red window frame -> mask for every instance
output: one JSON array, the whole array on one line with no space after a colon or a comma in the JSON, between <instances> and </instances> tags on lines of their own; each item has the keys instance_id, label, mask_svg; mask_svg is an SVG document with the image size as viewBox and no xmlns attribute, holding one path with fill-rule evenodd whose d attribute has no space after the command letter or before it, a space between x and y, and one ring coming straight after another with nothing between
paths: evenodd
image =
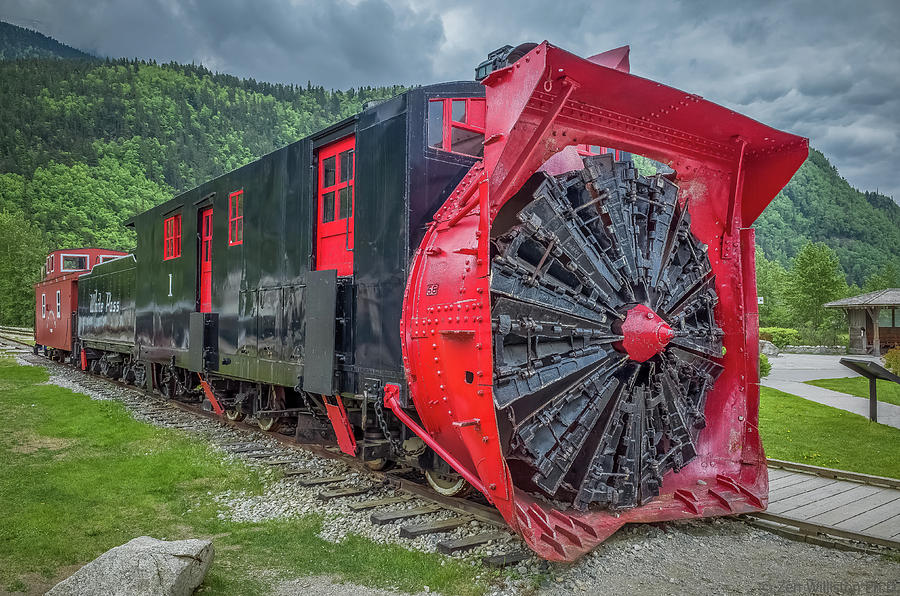
<instances>
[{"instance_id":1,"label":"red window frame","mask_svg":"<svg viewBox=\"0 0 900 596\"><path fill-rule=\"evenodd\" d=\"M181 256L182 226L182 218L181 214L177 214L164 220L164 260L170 260Z\"/></svg>"},{"instance_id":2,"label":"red window frame","mask_svg":"<svg viewBox=\"0 0 900 596\"><path fill-rule=\"evenodd\" d=\"M243 189L229 193L229 234L228 245L232 246L243 244L243 217L244 213L243 208L244 202Z\"/></svg>"},{"instance_id":3,"label":"red window frame","mask_svg":"<svg viewBox=\"0 0 900 596\"><path fill-rule=\"evenodd\" d=\"M586 156L592 156L610 153L614 154L614 160L620 160L620 151L616 149L608 148L600 146L582 144L576 145L579 155Z\"/></svg>"},{"instance_id":4,"label":"red window frame","mask_svg":"<svg viewBox=\"0 0 900 596\"><path fill-rule=\"evenodd\" d=\"M441 123L442 135L441 146L429 145L434 148L452 153L477 157L483 156L483 149L481 155L475 155L452 150L453 131L455 129L481 134L483 138L485 131L485 124L486 104L484 98L438 98L429 100L429 109L433 103L442 102L442 119ZM459 105L460 102L464 102L464 116L458 120L453 117L454 104ZM428 137L432 136L429 131Z\"/></svg>"}]
</instances>

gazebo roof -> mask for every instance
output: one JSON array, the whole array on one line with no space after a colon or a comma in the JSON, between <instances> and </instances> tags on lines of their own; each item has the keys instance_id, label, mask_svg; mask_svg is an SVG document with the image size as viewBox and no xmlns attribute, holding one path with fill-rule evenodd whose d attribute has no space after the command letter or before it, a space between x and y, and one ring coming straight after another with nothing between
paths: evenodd
<instances>
[{"instance_id":1,"label":"gazebo roof","mask_svg":"<svg viewBox=\"0 0 900 596\"><path fill-rule=\"evenodd\" d=\"M825 308L861 308L884 307L900 307L900 288L891 288L867 293L856 296L835 301L824 304Z\"/></svg>"}]
</instances>

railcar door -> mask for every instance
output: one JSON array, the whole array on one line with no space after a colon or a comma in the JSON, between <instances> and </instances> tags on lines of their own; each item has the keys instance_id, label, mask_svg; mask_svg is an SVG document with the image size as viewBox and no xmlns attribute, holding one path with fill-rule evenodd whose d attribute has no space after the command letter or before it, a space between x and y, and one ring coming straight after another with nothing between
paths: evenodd
<instances>
[{"instance_id":1,"label":"railcar door","mask_svg":"<svg viewBox=\"0 0 900 596\"><path fill-rule=\"evenodd\" d=\"M353 274L354 187L355 153L355 136L351 135L321 148L318 152L318 161L316 247L316 270L337 270L337 276L348 276Z\"/></svg>"},{"instance_id":2,"label":"railcar door","mask_svg":"<svg viewBox=\"0 0 900 596\"><path fill-rule=\"evenodd\" d=\"M211 261L213 210L212 208L206 208L201 212L200 219L200 227L201 231L200 240L199 262L200 277L200 312L211 312L211 281L212 274Z\"/></svg>"}]
</instances>

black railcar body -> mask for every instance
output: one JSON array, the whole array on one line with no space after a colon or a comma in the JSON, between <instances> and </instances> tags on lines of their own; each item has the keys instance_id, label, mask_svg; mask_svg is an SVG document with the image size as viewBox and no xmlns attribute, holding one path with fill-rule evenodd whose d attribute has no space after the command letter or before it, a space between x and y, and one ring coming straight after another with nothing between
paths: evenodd
<instances>
[{"instance_id":1,"label":"black railcar body","mask_svg":"<svg viewBox=\"0 0 900 596\"><path fill-rule=\"evenodd\" d=\"M474 82L454 82L416 88L201 185L134 217L128 224L136 230L137 246L132 257L96 269L80 287L79 331L88 366L95 370L114 362L113 372L154 386L167 394L191 393L198 373L207 381L231 418L252 414L267 422L310 416L322 420L326 410L310 405L312 395L342 395L347 401L348 416L359 430L375 424L371 408L375 392L364 406L366 389L398 383L404 400L408 399L398 330L411 255L421 241L428 223L478 157L434 148L428 137L429 106L437 99L484 98L484 86ZM318 156L321 149L348 137L355 140L352 273L327 284L317 267L317 226L321 224L317 209ZM212 209L209 260L211 264L210 312L201 312L204 239L203 217ZM236 192L242 192L242 242L232 244L230 197ZM384 438L367 443L360 432L360 456L372 460L391 455ZM170 247L168 221L178 217L179 247ZM328 424L296 424L329 433ZM408 437L404 426L392 423L401 439ZM121 312L110 312L109 301L120 304ZM330 317L321 307L334 304Z\"/></svg>"}]
</instances>

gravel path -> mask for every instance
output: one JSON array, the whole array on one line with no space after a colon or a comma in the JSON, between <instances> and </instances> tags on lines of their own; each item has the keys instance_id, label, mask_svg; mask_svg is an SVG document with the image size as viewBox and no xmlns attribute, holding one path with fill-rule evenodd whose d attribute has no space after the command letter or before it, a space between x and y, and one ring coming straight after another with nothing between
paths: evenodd
<instances>
[{"instance_id":1,"label":"gravel path","mask_svg":"<svg viewBox=\"0 0 900 596\"><path fill-rule=\"evenodd\" d=\"M734 519L720 519L628 526L573 565L550 564L533 556L512 569L508 576L494 582L492 595L535 594L678 594L693 593L744 594L900 594L900 563L885 557L829 549L790 541ZM338 542L348 533L365 536L379 543L391 542L431 553L438 542L450 536L461 536L492 529L478 522L446 534L424 536L412 540L399 538L400 523L374 527L369 521L370 512L351 512L347 503L396 495L395 489L378 485L374 477L352 470L341 461L320 457L306 450L283 445L262 434L235 429L212 420L201 419L157 400L148 405L146 394L85 376L80 372L27 355L17 357L22 364L40 364L49 368L50 382L96 398L121 401L137 419L161 426L195 425L189 432L220 446L223 457L238 460L259 470L268 480L265 495L222 494L211 495L220 506L220 517L247 522L317 513L324 519L321 537ZM277 453L277 459L291 459L313 476L347 474L347 479L330 487L373 485L373 490L365 495L322 502L316 498L324 487L302 487L297 476L280 478L274 467L249 456L263 451ZM333 578L321 575L274 584L273 593L281 595L358 594L377 596L394 593L336 582ZM473 576L489 575L478 561L482 555L526 548L518 538L511 536L502 543L483 547L456 557L473 564ZM260 450L230 454L227 444L257 442ZM394 508L422 506L427 502L415 498ZM419 521L449 517L451 513L441 512L415 519Z\"/></svg>"}]
</instances>

